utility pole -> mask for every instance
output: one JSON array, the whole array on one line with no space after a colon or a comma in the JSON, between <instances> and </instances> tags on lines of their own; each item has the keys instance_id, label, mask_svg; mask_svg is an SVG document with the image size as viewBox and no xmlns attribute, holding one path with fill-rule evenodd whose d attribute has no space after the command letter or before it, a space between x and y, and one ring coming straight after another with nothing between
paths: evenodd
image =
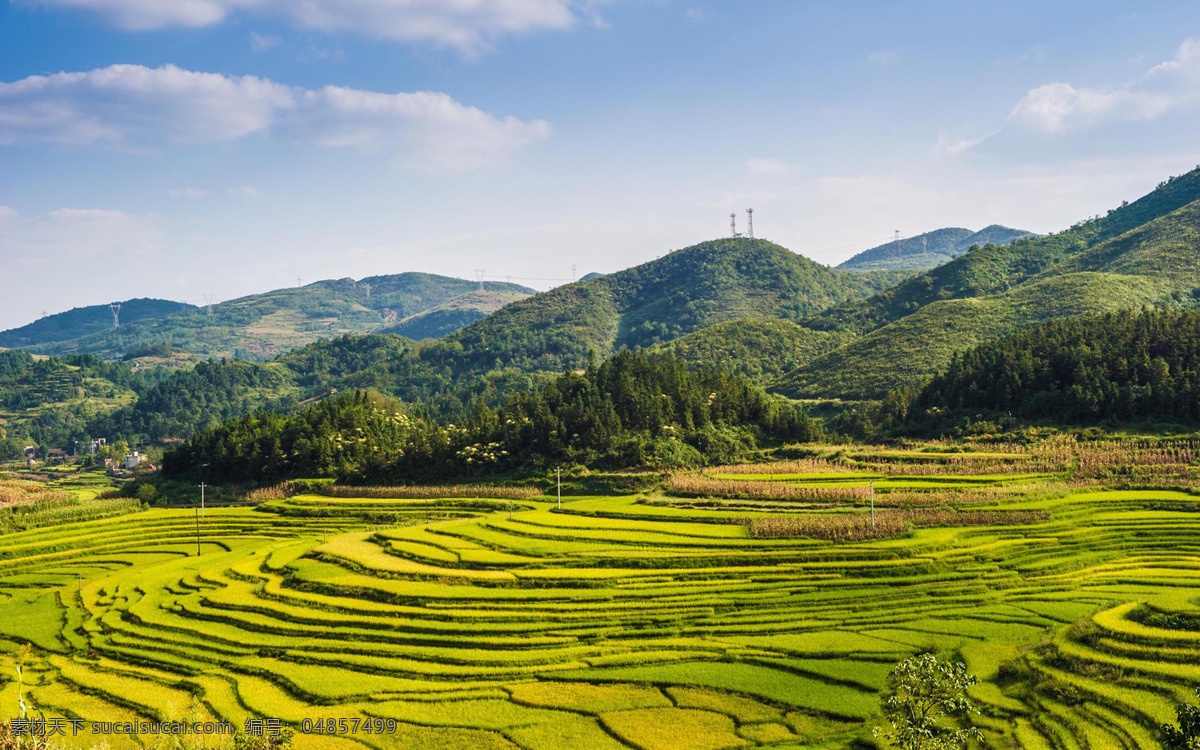
<instances>
[{"instance_id":1,"label":"utility pole","mask_svg":"<svg viewBox=\"0 0 1200 750\"><path fill-rule=\"evenodd\" d=\"M200 529L199 520L200 516L198 510L195 514L196 532L197 553L197 557L201 556L200 537Z\"/></svg>"},{"instance_id":2,"label":"utility pole","mask_svg":"<svg viewBox=\"0 0 1200 750\"><path fill-rule=\"evenodd\" d=\"M202 482L199 486L201 490L201 498L200 515L203 516L204 515L205 501L205 490L206 484Z\"/></svg>"},{"instance_id":3,"label":"utility pole","mask_svg":"<svg viewBox=\"0 0 1200 750\"><path fill-rule=\"evenodd\" d=\"M475 271L477 278L479 291L484 291L484 283L485 269L477 268Z\"/></svg>"},{"instance_id":4,"label":"utility pole","mask_svg":"<svg viewBox=\"0 0 1200 750\"><path fill-rule=\"evenodd\" d=\"M301 286L303 282L303 280L301 276L296 276L296 281L297 287Z\"/></svg>"},{"instance_id":5,"label":"utility pole","mask_svg":"<svg viewBox=\"0 0 1200 750\"><path fill-rule=\"evenodd\" d=\"M561 510L561 468L556 468L557 492L557 506L558 510Z\"/></svg>"}]
</instances>

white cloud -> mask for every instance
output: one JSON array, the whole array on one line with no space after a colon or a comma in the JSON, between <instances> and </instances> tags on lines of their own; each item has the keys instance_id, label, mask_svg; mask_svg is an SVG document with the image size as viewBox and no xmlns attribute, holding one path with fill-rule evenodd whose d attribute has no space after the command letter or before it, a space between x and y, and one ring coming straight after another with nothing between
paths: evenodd
<instances>
[{"instance_id":1,"label":"white cloud","mask_svg":"<svg viewBox=\"0 0 1200 750\"><path fill-rule=\"evenodd\" d=\"M1058 82L1042 85L1028 92L1014 108L1008 118L1009 123L1020 128L1053 134L1084 129L1114 122L1154 120L1168 113L1200 102L1200 40L1188 39L1180 46L1174 59L1155 66L1144 75L1118 88L1100 88L1076 87L1069 83Z\"/></svg>"},{"instance_id":2,"label":"white cloud","mask_svg":"<svg viewBox=\"0 0 1200 750\"><path fill-rule=\"evenodd\" d=\"M887 65L894 64L898 59L898 53L893 50L888 50L878 50L871 53L867 56L868 62L883 65Z\"/></svg>"},{"instance_id":3,"label":"white cloud","mask_svg":"<svg viewBox=\"0 0 1200 750\"><path fill-rule=\"evenodd\" d=\"M278 37L271 35L263 35L255 32L250 32L250 46L252 51L257 52L264 52L269 51L277 47L281 44L282 40Z\"/></svg>"},{"instance_id":4,"label":"white cloud","mask_svg":"<svg viewBox=\"0 0 1200 750\"><path fill-rule=\"evenodd\" d=\"M685 13L688 20L694 23L701 23L706 19L707 15L703 9L699 8L688 8Z\"/></svg>"},{"instance_id":5,"label":"white cloud","mask_svg":"<svg viewBox=\"0 0 1200 750\"><path fill-rule=\"evenodd\" d=\"M0 221L6 221L18 217L18 212L10 207L0 205Z\"/></svg>"},{"instance_id":6,"label":"white cloud","mask_svg":"<svg viewBox=\"0 0 1200 750\"><path fill-rule=\"evenodd\" d=\"M261 193L255 186L249 185L237 186L239 187L230 188L226 191L228 194L246 197L257 197Z\"/></svg>"},{"instance_id":7,"label":"white cloud","mask_svg":"<svg viewBox=\"0 0 1200 750\"><path fill-rule=\"evenodd\" d=\"M85 72L62 72L44 76L32 76L10 83L0 82L0 144L37 143L77 146L105 143L134 146L160 138L176 143L226 141L267 130L281 112L296 106L294 90L255 76L229 77L219 74L192 72L170 65L154 69L136 65L117 65Z\"/></svg>"},{"instance_id":8,"label":"white cloud","mask_svg":"<svg viewBox=\"0 0 1200 750\"><path fill-rule=\"evenodd\" d=\"M750 172L757 175L781 175L789 173L791 169L785 162L777 158L752 158L747 160L746 165Z\"/></svg>"},{"instance_id":9,"label":"white cloud","mask_svg":"<svg viewBox=\"0 0 1200 750\"><path fill-rule=\"evenodd\" d=\"M140 31L176 27L198 28L218 24L241 10L257 16L282 18L305 29L327 32L351 32L402 42L427 42L473 54L488 48L492 40L505 35L569 28L577 24L581 15L596 23L595 3L575 0L305 0L301 2L294 0L23 0L26 4L91 11L113 25L130 30Z\"/></svg>"},{"instance_id":10,"label":"white cloud","mask_svg":"<svg viewBox=\"0 0 1200 750\"><path fill-rule=\"evenodd\" d=\"M43 143L64 146L98 145L132 149L154 148L162 143L210 143L280 133L296 141L327 147L348 147L387 154L396 166L430 172L463 171L502 162L522 147L548 137L551 128L544 120L523 121L511 116L502 119L437 92L381 93L334 86L311 90L286 86L255 76L229 76L189 71L170 65L154 69L136 65L117 65L87 72L33 76L11 83L0 82L0 145Z\"/></svg>"},{"instance_id":11,"label":"white cloud","mask_svg":"<svg viewBox=\"0 0 1200 750\"><path fill-rule=\"evenodd\" d=\"M194 198L207 197L210 193L206 190L193 188L187 187L189 188L173 189L169 189L167 192L170 197L181 197Z\"/></svg>"}]
</instances>

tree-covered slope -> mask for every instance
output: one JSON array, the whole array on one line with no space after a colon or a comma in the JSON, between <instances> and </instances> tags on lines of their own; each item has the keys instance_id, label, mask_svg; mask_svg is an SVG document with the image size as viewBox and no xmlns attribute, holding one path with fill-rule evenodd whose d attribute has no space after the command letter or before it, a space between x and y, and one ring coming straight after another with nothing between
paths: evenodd
<instances>
[{"instance_id":1,"label":"tree-covered slope","mask_svg":"<svg viewBox=\"0 0 1200 750\"><path fill-rule=\"evenodd\" d=\"M487 316L508 304L527 298L529 294L521 292L501 291L476 291L461 295L430 309L411 315L379 332L396 334L415 340L440 338Z\"/></svg>"},{"instance_id":2,"label":"tree-covered slope","mask_svg":"<svg viewBox=\"0 0 1200 750\"><path fill-rule=\"evenodd\" d=\"M75 308L68 311L47 316L24 326L0 332L0 348L23 348L64 341L112 329L112 314L108 304ZM120 302L119 321L123 326L145 319L161 317L194 308L188 304L161 299L139 298Z\"/></svg>"},{"instance_id":3,"label":"tree-covered slope","mask_svg":"<svg viewBox=\"0 0 1200 750\"><path fill-rule=\"evenodd\" d=\"M213 305L210 309L196 308L166 316L146 319L79 338L27 347L33 351L50 354L86 352L114 358L156 343L169 343L174 350L203 358L234 357L261 361L322 338L374 332L407 317L438 306L479 289L476 282L422 273L406 273L397 275L372 277L358 281L350 279L330 280L243 297ZM486 282L486 291L527 294L533 291L514 284Z\"/></svg>"},{"instance_id":4,"label":"tree-covered slope","mask_svg":"<svg viewBox=\"0 0 1200 750\"><path fill-rule=\"evenodd\" d=\"M1187 292L1200 288L1200 199L1140 227L1071 257L1043 273L1047 276L1086 271L1093 271L1152 277L1170 283L1174 291Z\"/></svg>"},{"instance_id":5,"label":"tree-covered slope","mask_svg":"<svg viewBox=\"0 0 1200 750\"><path fill-rule=\"evenodd\" d=\"M657 347L684 360L694 367L723 367L745 375L760 384L771 381L786 373L839 346L845 340L845 335L837 332L817 331L803 327L788 320L772 319L742 319L715 324Z\"/></svg>"},{"instance_id":6,"label":"tree-covered slope","mask_svg":"<svg viewBox=\"0 0 1200 750\"><path fill-rule=\"evenodd\" d=\"M941 300L981 297L1006 291L1025 282L1069 257L1166 215L1200 198L1200 167L1190 172L1161 183L1155 190L1138 200L1109 211L1107 215L1082 222L1063 232L1042 237L1018 239L1008 246L986 245L975 249L947 263L901 283L868 299L840 304L804 321L805 326L827 330L840 329L866 333L915 312L924 306Z\"/></svg>"},{"instance_id":7,"label":"tree-covered slope","mask_svg":"<svg viewBox=\"0 0 1200 750\"><path fill-rule=\"evenodd\" d=\"M783 377L773 389L793 397L818 397L855 399L878 398L897 386L921 381L945 367L956 353L1017 329L1049 320L1158 303L1169 295L1170 284L1147 277L1087 272L1047 277L998 295L934 302L916 312L819 357Z\"/></svg>"}]
</instances>

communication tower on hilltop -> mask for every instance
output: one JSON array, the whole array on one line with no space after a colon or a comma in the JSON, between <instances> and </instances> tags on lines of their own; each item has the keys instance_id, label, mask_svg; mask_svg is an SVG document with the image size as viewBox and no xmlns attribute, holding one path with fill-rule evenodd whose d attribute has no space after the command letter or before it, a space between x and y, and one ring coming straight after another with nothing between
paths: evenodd
<instances>
[{"instance_id":1,"label":"communication tower on hilltop","mask_svg":"<svg viewBox=\"0 0 1200 750\"><path fill-rule=\"evenodd\" d=\"M901 234L899 229L894 230L893 251L894 256L900 256L900 249L899 245Z\"/></svg>"},{"instance_id":2,"label":"communication tower on hilltop","mask_svg":"<svg viewBox=\"0 0 1200 750\"><path fill-rule=\"evenodd\" d=\"M731 238L737 238L741 236L736 229L736 213L731 213L730 216Z\"/></svg>"},{"instance_id":3,"label":"communication tower on hilltop","mask_svg":"<svg viewBox=\"0 0 1200 750\"><path fill-rule=\"evenodd\" d=\"M479 286L479 291L484 291L484 283L485 269L477 268L475 271L477 278Z\"/></svg>"},{"instance_id":4,"label":"communication tower on hilltop","mask_svg":"<svg viewBox=\"0 0 1200 750\"><path fill-rule=\"evenodd\" d=\"M746 210L747 216L747 227L746 236L750 239L754 239L753 220L753 208L749 208Z\"/></svg>"},{"instance_id":5,"label":"communication tower on hilltop","mask_svg":"<svg viewBox=\"0 0 1200 750\"><path fill-rule=\"evenodd\" d=\"M119 314L122 304L117 302L110 303L109 307L112 315L113 323L113 328L119 327Z\"/></svg>"},{"instance_id":6,"label":"communication tower on hilltop","mask_svg":"<svg viewBox=\"0 0 1200 750\"><path fill-rule=\"evenodd\" d=\"M212 313L212 306L215 296L211 294L203 294L206 308L206 315L211 317Z\"/></svg>"}]
</instances>

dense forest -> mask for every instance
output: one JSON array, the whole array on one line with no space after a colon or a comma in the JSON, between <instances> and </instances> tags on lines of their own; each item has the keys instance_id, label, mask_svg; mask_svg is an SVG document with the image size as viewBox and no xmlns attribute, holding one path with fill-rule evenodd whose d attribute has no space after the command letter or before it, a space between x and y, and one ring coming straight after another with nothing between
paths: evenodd
<instances>
[{"instance_id":1,"label":"dense forest","mask_svg":"<svg viewBox=\"0 0 1200 750\"><path fill-rule=\"evenodd\" d=\"M328 476L357 481L398 481L495 475L565 465L600 467L674 467L732 460L768 441L815 439L818 428L800 406L768 395L742 375L720 370L695 371L675 356L626 350L599 365L593 361L583 373L567 372L537 387L513 392L498 409L478 400L461 421L440 423L426 413L375 393L359 391L322 401L290 417L263 411L202 431L164 456L165 475L220 476L223 481L270 481L287 478Z\"/></svg>"},{"instance_id":2,"label":"dense forest","mask_svg":"<svg viewBox=\"0 0 1200 750\"><path fill-rule=\"evenodd\" d=\"M1200 421L1200 310L1156 310L1130 311L1051 322L992 341L955 356L949 367L921 391L914 405L921 420L931 414L985 412L1053 422L1079 423L1118 420Z\"/></svg>"}]
</instances>

